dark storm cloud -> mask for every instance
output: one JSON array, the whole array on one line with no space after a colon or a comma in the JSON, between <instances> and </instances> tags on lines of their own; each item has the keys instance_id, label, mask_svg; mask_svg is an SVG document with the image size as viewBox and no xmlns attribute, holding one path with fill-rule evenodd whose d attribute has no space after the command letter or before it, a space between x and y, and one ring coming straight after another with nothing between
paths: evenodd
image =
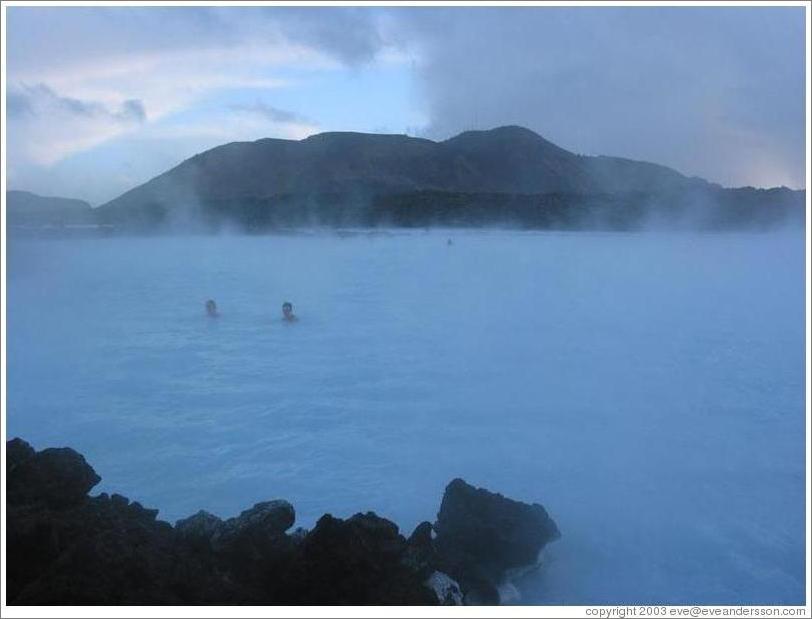
<instances>
[{"instance_id":1,"label":"dark storm cloud","mask_svg":"<svg viewBox=\"0 0 812 619\"><path fill-rule=\"evenodd\" d=\"M298 8L281 9L275 8L268 9L269 18L279 20L285 30L290 33L292 39L301 43L315 47L350 65L361 64L371 62L384 44L384 40L379 30L376 18L378 14L375 9L365 8L343 7L316 11L312 9Z\"/></svg>"},{"instance_id":2,"label":"dark storm cloud","mask_svg":"<svg viewBox=\"0 0 812 619\"><path fill-rule=\"evenodd\" d=\"M804 184L804 13L802 8L646 8L531 7L521 8L415 9L403 13L405 32L398 36L420 55L416 70L428 117L427 136L446 137L466 129L509 124L523 124L569 149L590 154L610 154L655 161L727 184Z\"/></svg>"}]
</instances>

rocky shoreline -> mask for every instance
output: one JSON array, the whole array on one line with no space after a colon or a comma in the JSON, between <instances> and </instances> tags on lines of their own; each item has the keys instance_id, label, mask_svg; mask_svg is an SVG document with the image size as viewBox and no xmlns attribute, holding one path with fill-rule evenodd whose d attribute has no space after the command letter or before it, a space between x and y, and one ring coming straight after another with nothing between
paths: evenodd
<instances>
[{"instance_id":1,"label":"rocky shoreline","mask_svg":"<svg viewBox=\"0 0 812 619\"><path fill-rule=\"evenodd\" d=\"M7 499L7 589L9 605L185 605L214 604L289 605L387 605L500 604L499 589L514 570L536 566L543 546L561 536L555 523L541 505L518 502L455 479L446 487L436 522L422 522L407 539L395 524L369 511L343 520L325 513L312 530L294 529L295 509L287 500L261 502L227 521L203 511L172 525L157 519L158 510L148 509L118 494L87 495L101 479L80 454L69 448L36 450L18 437L6 443Z\"/></svg>"}]
</instances>

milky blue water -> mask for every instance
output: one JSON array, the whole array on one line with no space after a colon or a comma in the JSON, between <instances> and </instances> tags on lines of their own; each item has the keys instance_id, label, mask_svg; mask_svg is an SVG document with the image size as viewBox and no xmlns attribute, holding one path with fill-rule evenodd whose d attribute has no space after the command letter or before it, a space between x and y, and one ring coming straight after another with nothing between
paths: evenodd
<instances>
[{"instance_id":1,"label":"milky blue water","mask_svg":"<svg viewBox=\"0 0 812 619\"><path fill-rule=\"evenodd\" d=\"M296 506L298 524L308 527L325 511L343 517L368 508L397 522L407 535L420 520L434 520L445 484L455 476L518 499L543 503L558 523L564 537L547 549L545 567L520 582L525 603L756 603L804 603L804 240L801 232L764 235L626 234L417 231L338 236L333 234L12 242L8 249L8 432L41 448L67 445L81 451L104 479L96 490L123 493L173 521L203 508L227 518L263 499L286 498ZM300 322L282 323L280 305L292 300ZM206 318L203 305L209 296L219 303L221 318Z\"/></svg>"}]
</instances>

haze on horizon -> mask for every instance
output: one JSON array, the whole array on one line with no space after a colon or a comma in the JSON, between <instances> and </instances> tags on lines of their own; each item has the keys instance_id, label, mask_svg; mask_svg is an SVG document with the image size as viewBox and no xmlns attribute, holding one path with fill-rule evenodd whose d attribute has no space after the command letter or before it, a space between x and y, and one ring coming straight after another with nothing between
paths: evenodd
<instances>
[{"instance_id":1,"label":"haze on horizon","mask_svg":"<svg viewBox=\"0 0 812 619\"><path fill-rule=\"evenodd\" d=\"M273 137L298 139L318 132L342 130L407 134L442 140L465 130L516 124L530 128L560 146L577 153L611 155L654 162L728 186L805 186L804 8L800 7L598 7L417 7L236 7L23 7L7 7L7 187L103 203L201 151L226 142Z\"/></svg>"}]
</instances>

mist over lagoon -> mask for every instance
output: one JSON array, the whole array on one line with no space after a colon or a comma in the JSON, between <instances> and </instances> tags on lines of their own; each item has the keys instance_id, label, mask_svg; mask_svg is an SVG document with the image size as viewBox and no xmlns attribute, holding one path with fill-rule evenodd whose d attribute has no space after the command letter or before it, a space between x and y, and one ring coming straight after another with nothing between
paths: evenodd
<instances>
[{"instance_id":1,"label":"mist over lagoon","mask_svg":"<svg viewBox=\"0 0 812 619\"><path fill-rule=\"evenodd\" d=\"M520 581L522 603L585 604L802 604L804 599L804 232L795 229L765 234L530 232L499 230L396 230L312 231L289 235L91 239L58 241L14 240L8 247L8 432L40 447L69 445L84 454L104 478L95 491L119 492L159 511L170 522L203 508L226 518L268 497L285 497L296 506L298 525L310 528L325 511L346 518L364 506L410 530L420 521L433 519L445 483L454 476L525 501L545 501L564 535L546 550L542 570ZM290 300L300 321L281 322L281 303ZM205 299L216 299L221 315L212 321L202 310Z\"/></svg>"}]
</instances>

